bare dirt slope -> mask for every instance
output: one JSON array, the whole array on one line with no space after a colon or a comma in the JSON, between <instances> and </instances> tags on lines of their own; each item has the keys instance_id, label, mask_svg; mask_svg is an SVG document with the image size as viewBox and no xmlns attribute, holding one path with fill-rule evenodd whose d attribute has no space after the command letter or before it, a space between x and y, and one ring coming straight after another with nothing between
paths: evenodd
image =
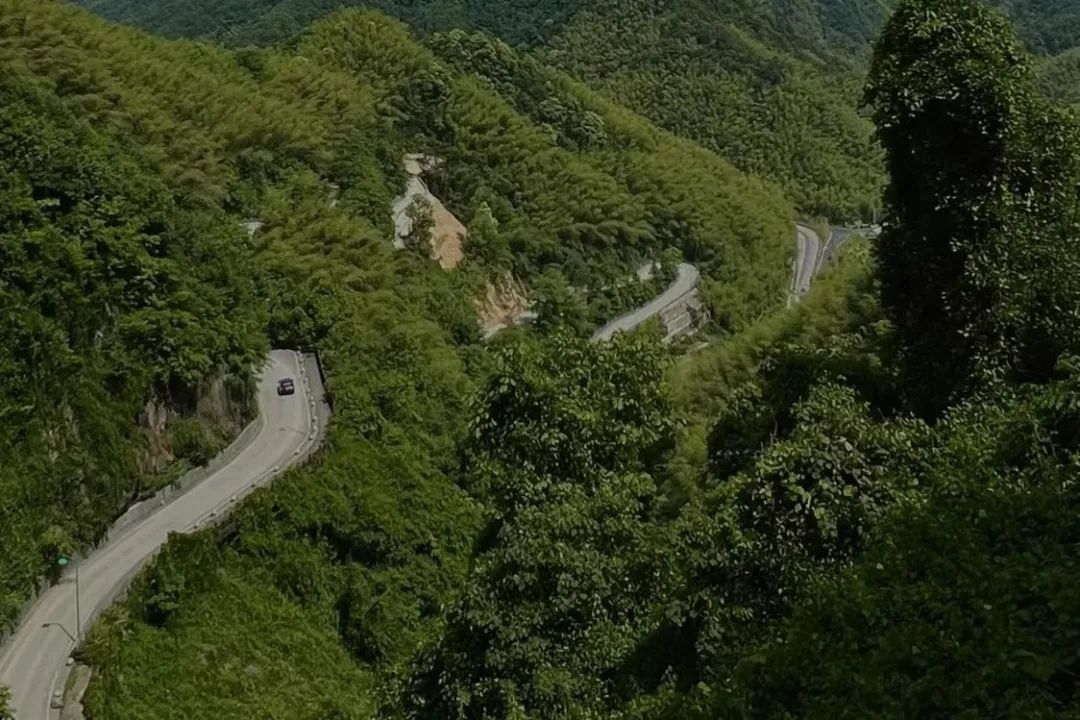
<instances>
[{"instance_id":1,"label":"bare dirt slope","mask_svg":"<svg viewBox=\"0 0 1080 720\"><path fill-rule=\"evenodd\" d=\"M404 157L403 162L406 171L410 177L404 194L396 199L393 208L396 234L395 245L403 248L403 241L412 229L412 221L408 214L410 207L419 200L425 201L430 205L434 224L431 240L433 258L446 270L455 269L463 260L463 241L467 234L467 227L447 209L439 199L432 194L422 179L423 173L434 167L437 162L433 157L411 154Z\"/></svg>"}]
</instances>

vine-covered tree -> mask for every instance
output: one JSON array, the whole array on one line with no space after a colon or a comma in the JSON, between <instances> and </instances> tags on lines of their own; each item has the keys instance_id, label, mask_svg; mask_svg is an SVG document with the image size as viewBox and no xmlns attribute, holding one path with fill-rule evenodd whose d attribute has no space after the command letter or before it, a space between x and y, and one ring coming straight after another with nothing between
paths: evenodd
<instances>
[{"instance_id":1,"label":"vine-covered tree","mask_svg":"<svg viewBox=\"0 0 1080 720\"><path fill-rule=\"evenodd\" d=\"M890 178L886 227L877 244L883 303L907 348L907 367L920 409L931 413L974 386L1003 377L1046 379L1063 351L1080 343L1080 216L1077 209L1077 188L1080 177L1080 135L1075 120L1037 96L1029 61L1004 17L974 0L907 0L900 5L878 44L866 92L885 151Z\"/></svg>"}]
</instances>

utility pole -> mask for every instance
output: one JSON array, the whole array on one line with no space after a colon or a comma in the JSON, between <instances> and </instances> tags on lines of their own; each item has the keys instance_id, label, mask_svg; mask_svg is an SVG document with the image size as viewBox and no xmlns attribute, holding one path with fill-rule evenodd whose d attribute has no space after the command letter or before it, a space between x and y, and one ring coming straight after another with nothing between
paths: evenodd
<instances>
[{"instance_id":1,"label":"utility pole","mask_svg":"<svg viewBox=\"0 0 1080 720\"><path fill-rule=\"evenodd\" d=\"M72 641L73 645L77 645L77 641L74 636L70 633L64 625L60 623L49 622L42 625L43 628L56 627L62 630L69 638Z\"/></svg>"},{"instance_id":2,"label":"utility pole","mask_svg":"<svg viewBox=\"0 0 1080 720\"><path fill-rule=\"evenodd\" d=\"M75 641L81 640L81 600L79 570L78 564L75 567L75 592L76 614L76 628ZM58 566L62 568L65 567L71 563L71 559L65 555L60 555L57 561Z\"/></svg>"}]
</instances>

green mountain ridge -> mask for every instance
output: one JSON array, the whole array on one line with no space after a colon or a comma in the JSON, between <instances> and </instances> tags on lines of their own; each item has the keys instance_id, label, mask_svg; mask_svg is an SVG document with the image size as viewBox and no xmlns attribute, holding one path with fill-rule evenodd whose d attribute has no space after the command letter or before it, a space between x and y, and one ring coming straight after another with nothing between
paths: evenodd
<instances>
[{"instance_id":1,"label":"green mountain ridge","mask_svg":"<svg viewBox=\"0 0 1080 720\"><path fill-rule=\"evenodd\" d=\"M720 153L746 172L763 175L783 185L793 203L808 216L824 215L839 220L874 217L881 180L879 159L870 140L870 126L857 112L859 88L872 41L895 3L891 0L806 0L758 3L735 0L665 3L654 0L546 0L539 3L352 0L344 4L376 8L402 19L424 35L455 29L488 31L512 45L530 48L542 61L564 71L664 127ZM219 4L195 0L79 0L108 18L172 36L207 37L228 45L271 44L289 39L317 18L343 5L340 0L231 0ZM1080 44L1080 12L1060 0L993 0L1017 22L1029 47L1038 54L1056 55ZM1050 68L1048 86L1067 80L1075 88L1074 79Z\"/></svg>"},{"instance_id":2,"label":"green mountain ridge","mask_svg":"<svg viewBox=\"0 0 1080 720\"><path fill-rule=\"evenodd\" d=\"M859 56L865 56L870 32L880 24L885 9L875 0L853 7L838 3L776 3L766 6L741 1L674 3L585 0L579 2L503 3L357 2L348 4L374 7L404 19L423 34L456 29L487 31L513 45L530 49L538 59L601 91L663 127L719 153L745 171L782 183L792 201L807 215L831 215L838 220L873 215L881 182L880 167L871 143L869 124L856 113ZM196 3L129 3L106 0L86 5L110 18L170 35L212 38L228 45L267 44L287 40L316 18L341 4L303 0L257 4L240 2L200 6Z\"/></svg>"},{"instance_id":3,"label":"green mountain ridge","mask_svg":"<svg viewBox=\"0 0 1080 720\"><path fill-rule=\"evenodd\" d=\"M369 3L316 0L229 0L213 3L202 0L156 0L147 3L136 0L78 0L81 4L115 21L139 26L171 37L212 37L229 44L263 44L276 42L298 33L319 17L347 5L365 5L401 19L424 33L454 29L485 30L515 45L531 46L545 43L579 12L599 6L591 0L544 0L528 4L501 2L433 2L429 0L375 0ZM744 24L746 29L763 39L780 42L782 48L804 51L797 43L807 44L814 53L827 54L831 43L857 48L865 45L879 29L888 12L889 3L883 0L799 0L792 2L749 3L744 0L724 0L720 2L697 2L693 9L707 13L721 13Z\"/></svg>"}]
</instances>

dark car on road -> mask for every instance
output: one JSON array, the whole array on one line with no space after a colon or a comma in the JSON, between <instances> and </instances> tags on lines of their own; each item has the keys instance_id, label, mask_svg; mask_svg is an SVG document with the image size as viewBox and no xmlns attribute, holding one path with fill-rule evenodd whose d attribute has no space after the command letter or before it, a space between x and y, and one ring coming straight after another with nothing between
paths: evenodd
<instances>
[{"instance_id":1,"label":"dark car on road","mask_svg":"<svg viewBox=\"0 0 1080 720\"><path fill-rule=\"evenodd\" d=\"M290 378L286 378L279 381L277 388L277 394L280 396L295 395L295 385L294 380Z\"/></svg>"}]
</instances>

